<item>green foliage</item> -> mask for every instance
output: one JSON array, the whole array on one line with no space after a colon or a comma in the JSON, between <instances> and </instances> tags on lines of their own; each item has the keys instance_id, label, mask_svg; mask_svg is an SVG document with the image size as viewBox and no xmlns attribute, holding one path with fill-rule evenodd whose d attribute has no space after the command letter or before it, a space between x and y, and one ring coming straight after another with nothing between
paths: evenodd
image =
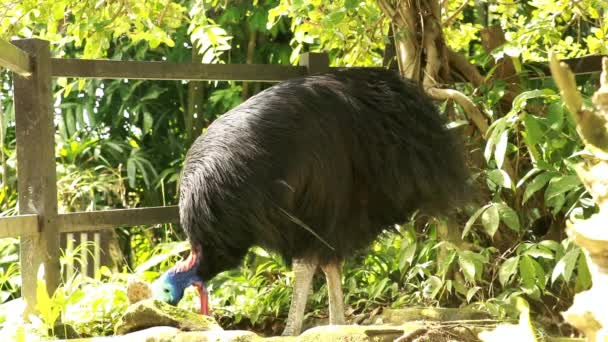
<instances>
[{"instance_id":1,"label":"green foliage","mask_svg":"<svg viewBox=\"0 0 608 342\"><path fill-rule=\"evenodd\" d=\"M505 31L506 38L508 43L497 52L494 56L505 55L512 57L521 57L525 61L541 61L547 59L547 52L550 48L562 58L582 56L591 53L606 53L606 41L608 6L604 1L584 1L574 6L571 1L561 0L537 0L528 2L523 6L514 1L506 1L490 5L489 9L495 16L496 20Z\"/></svg>"},{"instance_id":2,"label":"green foliage","mask_svg":"<svg viewBox=\"0 0 608 342\"><path fill-rule=\"evenodd\" d=\"M170 35L182 25L186 9L180 2L154 0L141 1L131 0L118 2L114 1L99 1L95 2L68 0L50 1L21 0L17 1L7 0L2 3L4 9L0 21L0 31L4 40L15 36L27 38L39 38L51 41L60 53L71 47L79 48L82 58L92 58L107 57L113 40L124 37L135 43L144 41L154 48L162 44L174 46L175 42Z\"/></svg>"},{"instance_id":3,"label":"green foliage","mask_svg":"<svg viewBox=\"0 0 608 342\"><path fill-rule=\"evenodd\" d=\"M328 2L318 1L293 1L281 0L278 6L269 11L268 20L268 27L272 27L281 16L286 16L292 19L291 26L293 37L291 44L293 48L290 59L292 63L298 62L299 54L305 51L305 46L309 47L311 51L322 51L330 54L331 59L336 65L345 66L365 66L382 64L382 54L386 39L386 33L388 29L388 21L382 14L375 1L358 1L344 0Z\"/></svg>"}]
</instances>

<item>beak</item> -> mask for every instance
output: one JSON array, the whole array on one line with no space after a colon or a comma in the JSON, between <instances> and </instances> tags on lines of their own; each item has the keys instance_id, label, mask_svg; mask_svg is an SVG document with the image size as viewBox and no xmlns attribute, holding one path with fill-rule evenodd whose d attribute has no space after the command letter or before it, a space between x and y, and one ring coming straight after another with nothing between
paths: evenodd
<instances>
[{"instance_id":1,"label":"beak","mask_svg":"<svg viewBox=\"0 0 608 342\"><path fill-rule=\"evenodd\" d=\"M208 293L202 281L194 283L198 291L200 300L200 306L201 314L204 315L209 316L209 302Z\"/></svg>"}]
</instances>

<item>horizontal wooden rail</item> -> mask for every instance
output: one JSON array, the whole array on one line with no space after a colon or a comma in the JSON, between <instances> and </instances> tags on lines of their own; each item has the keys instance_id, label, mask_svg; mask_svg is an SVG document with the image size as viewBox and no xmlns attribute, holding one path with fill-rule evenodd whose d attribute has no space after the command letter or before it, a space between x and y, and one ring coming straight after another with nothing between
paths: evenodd
<instances>
[{"instance_id":1,"label":"horizontal wooden rail","mask_svg":"<svg viewBox=\"0 0 608 342\"><path fill-rule=\"evenodd\" d=\"M26 52L20 49L14 45L4 40L0 39L0 66L8 69L22 76L27 76L31 75L32 69L30 57Z\"/></svg>"},{"instance_id":2,"label":"horizontal wooden rail","mask_svg":"<svg viewBox=\"0 0 608 342\"><path fill-rule=\"evenodd\" d=\"M0 217L0 238L13 237L32 235L38 232L38 215L32 214L26 215L20 215L16 216Z\"/></svg>"},{"instance_id":3,"label":"horizontal wooden rail","mask_svg":"<svg viewBox=\"0 0 608 342\"><path fill-rule=\"evenodd\" d=\"M566 63L570 68L574 74L579 75L594 73L600 73L602 70L602 57L608 57L608 55L587 55L589 56L575 57L577 58L564 59L560 61ZM540 73L534 73L530 78L534 79L541 78L551 78L551 73L547 63L541 62L543 63L530 63L529 65L537 69Z\"/></svg>"},{"instance_id":4,"label":"horizontal wooden rail","mask_svg":"<svg viewBox=\"0 0 608 342\"><path fill-rule=\"evenodd\" d=\"M307 67L266 64L194 64L186 63L182 64L163 62L125 61L103 60L66 59L52 58L51 63L51 72L54 77L73 77L111 79L135 79L158 80L203 80L238 81L277 82L307 74Z\"/></svg>"},{"instance_id":5,"label":"horizontal wooden rail","mask_svg":"<svg viewBox=\"0 0 608 342\"><path fill-rule=\"evenodd\" d=\"M167 206L165 207L156 207L108 210L87 212L77 212L59 215L60 229L61 232L77 232L113 228L123 226L150 225L164 223L175 223L179 222L179 214L177 206Z\"/></svg>"}]
</instances>

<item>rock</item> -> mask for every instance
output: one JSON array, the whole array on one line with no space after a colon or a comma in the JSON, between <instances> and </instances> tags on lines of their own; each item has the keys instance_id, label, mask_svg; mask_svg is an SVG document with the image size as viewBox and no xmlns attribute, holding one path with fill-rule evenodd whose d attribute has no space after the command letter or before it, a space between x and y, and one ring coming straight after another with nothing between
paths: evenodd
<instances>
[{"instance_id":1,"label":"rock","mask_svg":"<svg viewBox=\"0 0 608 342\"><path fill-rule=\"evenodd\" d=\"M416 330L422 326L421 324L412 324L397 327L391 326L380 326L382 325L372 326L344 325L333 325L321 326L309 329L297 337L295 341L302 342L322 341L351 342L391 342L403 335L404 333Z\"/></svg>"},{"instance_id":2,"label":"rock","mask_svg":"<svg viewBox=\"0 0 608 342\"><path fill-rule=\"evenodd\" d=\"M176 342L214 342L218 341L225 342L249 342L260 341L263 339L253 332L241 330L232 330L230 331L221 331L189 332L183 332L177 335L173 341Z\"/></svg>"},{"instance_id":3,"label":"rock","mask_svg":"<svg viewBox=\"0 0 608 342\"><path fill-rule=\"evenodd\" d=\"M130 304L136 303L140 301L152 298L152 289L148 283L134 276L128 278L127 285L127 296Z\"/></svg>"},{"instance_id":4,"label":"rock","mask_svg":"<svg viewBox=\"0 0 608 342\"><path fill-rule=\"evenodd\" d=\"M302 333L295 341L302 342L326 341L345 342L370 342L372 341L369 336L365 333L364 328L359 326L343 325L328 325L324 326L321 326L309 329Z\"/></svg>"},{"instance_id":5,"label":"rock","mask_svg":"<svg viewBox=\"0 0 608 342\"><path fill-rule=\"evenodd\" d=\"M152 327L161 326L166 326L178 328L185 331L214 331L222 329L212 317L201 315L175 307L171 305L158 300L148 299L136 303L130 306L122 316L120 322L116 325L115 330L116 334L120 335Z\"/></svg>"},{"instance_id":6,"label":"rock","mask_svg":"<svg viewBox=\"0 0 608 342\"><path fill-rule=\"evenodd\" d=\"M469 309L437 308L417 308L391 309L385 308L382 314L382 321L386 324L402 324L407 322L418 321L445 322L471 320L488 320L493 318L488 314L481 311Z\"/></svg>"},{"instance_id":7,"label":"rock","mask_svg":"<svg viewBox=\"0 0 608 342\"><path fill-rule=\"evenodd\" d=\"M150 328L127 334L121 337L125 342L130 341L155 342L172 342L176 336L180 331L179 329L169 326L158 326Z\"/></svg>"}]
</instances>

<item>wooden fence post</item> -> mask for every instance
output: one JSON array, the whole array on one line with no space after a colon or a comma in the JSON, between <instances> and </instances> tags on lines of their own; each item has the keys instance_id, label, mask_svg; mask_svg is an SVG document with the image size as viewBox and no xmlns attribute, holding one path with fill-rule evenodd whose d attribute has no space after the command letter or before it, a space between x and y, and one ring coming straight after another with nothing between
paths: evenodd
<instances>
[{"instance_id":1,"label":"wooden fence post","mask_svg":"<svg viewBox=\"0 0 608 342\"><path fill-rule=\"evenodd\" d=\"M52 106L52 96L50 46L48 41L36 39L26 39L12 42L31 56L33 74L28 77L14 76L14 99L16 124L19 214L39 214L38 234L21 237L21 258L22 296L26 302L25 317L36 311L36 296L37 272L40 264L44 263L46 284L50 295L55 292L60 280L59 243L60 235L57 208L57 197L53 107Z\"/></svg>"},{"instance_id":2,"label":"wooden fence post","mask_svg":"<svg viewBox=\"0 0 608 342\"><path fill-rule=\"evenodd\" d=\"M328 72L329 70L329 56L325 53L304 53L300 55L299 64L301 66L305 66L308 70L308 74L314 74Z\"/></svg>"}]
</instances>

